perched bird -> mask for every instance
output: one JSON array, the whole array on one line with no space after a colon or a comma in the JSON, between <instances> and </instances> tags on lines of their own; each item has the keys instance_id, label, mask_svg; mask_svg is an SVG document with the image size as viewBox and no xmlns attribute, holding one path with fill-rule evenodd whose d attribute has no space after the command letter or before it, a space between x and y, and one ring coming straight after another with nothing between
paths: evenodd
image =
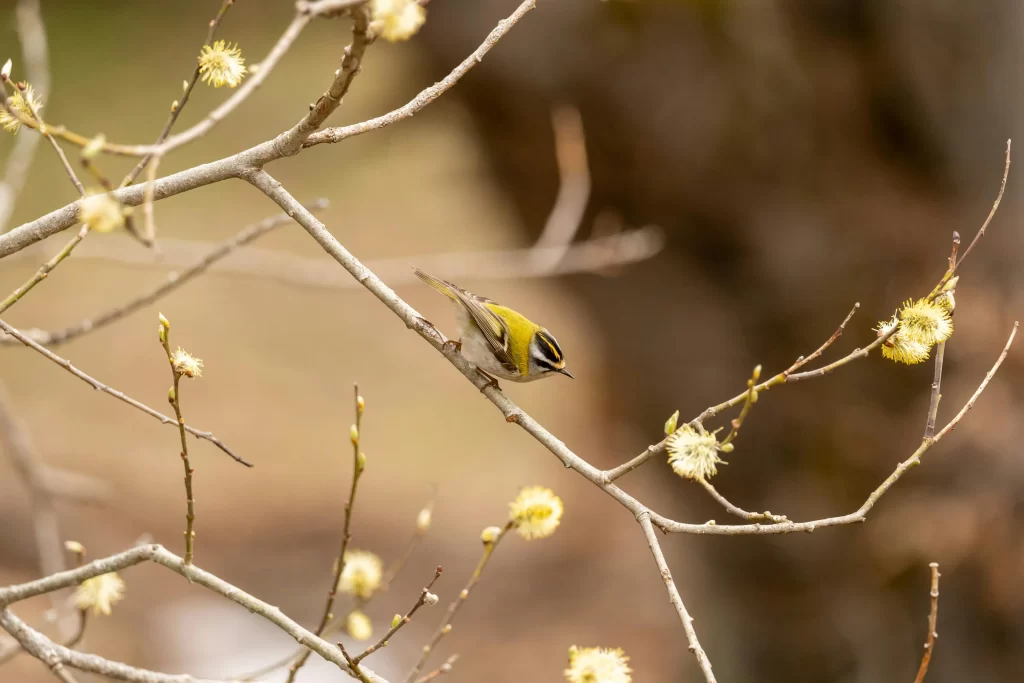
<instances>
[{"instance_id":1,"label":"perched bird","mask_svg":"<svg viewBox=\"0 0 1024 683\"><path fill-rule=\"evenodd\" d=\"M547 329L533 322L517 312L483 297L475 295L449 282L441 280L414 268L416 276L450 299L454 304L459 325L460 340L452 343L497 387L496 377L517 382L530 382L556 373L574 378L566 368L563 353L556 340Z\"/></svg>"}]
</instances>

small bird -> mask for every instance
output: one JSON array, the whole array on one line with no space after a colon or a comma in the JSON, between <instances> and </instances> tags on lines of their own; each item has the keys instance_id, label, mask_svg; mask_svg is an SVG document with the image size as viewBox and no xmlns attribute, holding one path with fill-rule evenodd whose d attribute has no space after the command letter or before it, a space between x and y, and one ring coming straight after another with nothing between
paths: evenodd
<instances>
[{"instance_id":1,"label":"small bird","mask_svg":"<svg viewBox=\"0 0 1024 683\"><path fill-rule=\"evenodd\" d=\"M563 353L556 340L547 329L533 322L517 312L483 297L475 295L449 282L441 280L414 268L415 275L452 301L455 307L459 325L460 340L452 343L492 382L488 384L497 387L496 377L517 382L530 382L556 373L574 378L566 368Z\"/></svg>"}]
</instances>

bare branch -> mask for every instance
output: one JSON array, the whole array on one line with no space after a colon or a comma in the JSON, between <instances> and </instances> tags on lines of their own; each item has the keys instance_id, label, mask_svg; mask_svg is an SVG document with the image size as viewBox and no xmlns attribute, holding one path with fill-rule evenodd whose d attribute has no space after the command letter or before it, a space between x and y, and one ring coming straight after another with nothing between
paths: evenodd
<instances>
[{"instance_id":1,"label":"bare branch","mask_svg":"<svg viewBox=\"0 0 1024 683\"><path fill-rule=\"evenodd\" d=\"M132 398L119 391L108 386L74 367L71 362L51 352L0 319L0 329L55 363L94 388L114 397L147 414L165 424L177 424L176 420L167 416ZM194 436L211 442L239 463L251 468L252 464L238 456L210 432L203 432L185 424L185 430Z\"/></svg>"},{"instance_id":2,"label":"bare branch","mask_svg":"<svg viewBox=\"0 0 1024 683\"><path fill-rule=\"evenodd\" d=\"M563 252L560 247L539 248L534 247L476 252L465 251L368 260L365 265L394 286L419 283L407 265L413 261L426 270L443 272L454 280L465 281L515 280L553 277L578 273L599 273L608 269L645 261L660 252L664 245L662 230L652 226L589 239L571 244L561 260L551 267L545 261ZM239 250L233 259L219 263L211 269L214 273L247 275L298 286L337 289L353 289L362 287L328 259L302 256L254 247ZM99 259L122 264L164 268L188 268L212 249L209 243L187 240L161 239L159 253L138 249L134 239L108 234L103 240L82 244L75 252L76 259ZM25 333L46 346L60 342L59 332L23 329ZM50 333L56 341L44 341ZM0 339L0 343L12 344L11 340Z\"/></svg>"},{"instance_id":3,"label":"bare branch","mask_svg":"<svg viewBox=\"0 0 1024 683\"><path fill-rule=\"evenodd\" d=\"M760 513L748 512L736 506L726 499L723 495L719 493L711 483L705 479L701 478L696 480L707 490L710 495L730 513L748 521L765 521L773 523L781 523L790 521L785 515L775 515L768 511Z\"/></svg>"},{"instance_id":4,"label":"bare branch","mask_svg":"<svg viewBox=\"0 0 1024 683\"><path fill-rule=\"evenodd\" d=\"M677 612L686 633L690 652L694 654L707 683L716 683L711 664L699 642L693 624L693 620L684 605L662 551L649 514L641 514L638 519L669 595L670 602Z\"/></svg>"},{"instance_id":5,"label":"bare branch","mask_svg":"<svg viewBox=\"0 0 1024 683\"><path fill-rule=\"evenodd\" d=\"M347 673L352 673L340 651L336 646L318 637L285 615L279 608L262 601L218 577L193 565L186 565L182 558L168 551L160 545L151 544L140 546L113 556L86 564L81 567L51 575L26 583L0 589L0 608L5 608L16 602L64 588L75 586L90 578L150 561L165 567L187 579L191 583L200 585L236 603L276 625L299 643L309 648ZM363 671L373 683L388 683L364 666ZM66 664L78 667L69 657ZM7 628L6 623L0 622L0 626Z\"/></svg>"},{"instance_id":6,"label":"bare branch","mask_svg":"<svg viewBox=\"0 0 1024 683\"><path fill-rule=\"evenodd\" d=\"M422 589L421 593L417 601L405 616L394 622L387 632L374 644L370 646L360 654L351 660L356 665L365 658L379 649L387 646L391 638L403 627L410 622L415 613L426 603L431 589L443 572L442 567L438 566L433 577L428 585ZM432 597L433 602L437 601L436 595Z\"/></svg>"},{"instance_id":7,"label":"bare branch","mask_svg":"<svg viewBox=\"0 0 1024 683\"><path fill-rule=\"evenodd\" d=\"M106 659L96 655L82 653L54 643L37 631L33 629L7 609L2 609L0 613L0 626L16 638L26 651L47 665L56 676L66 683L74 683L74 679L65 667L69 667L133 683L222 683L222 682L197 679L188 675L171 675L140 669Z\"/></svg>"},{"instance_id":8,"label":"bare branch","mask_svg":"<svg viewBox=\"0 0 1024 683\"><path fill-rule=\"evenodd\" d=\"M997 211L1004 193L1007 181L1011 163L1011 140L1007 139L1004 170L999 191L991 209L989 213L978 232L961 256L955 263L955 267L950 270L955 270L963 262L973 249L975 245L985 233L988 227Z\"/></svg>"},{"instance_id":9,"label":"bare branch","mask_svg":"<svg viewBox=\"0 0 1024 683\"><path fill-rule=\"evenodd\" d=\"M552 122L555 139L555 149L560 179L558 194L543 231L534 246L533 262L553 268L565 255L582 223L589 199L591 186L582 121L579 111L575 107L563 106L552 111Z\"/></svg>"},{"instance_id":10,"label":"bare branch","mask_svg":"<svg viewBox=\"0 0 1024 683\"><path fill-rule=\"evenodd\" d=\"M431 103L452 87L467 73L480 62L487 53L526 13L535 8L537 0L525 0L509 17L499 22L495 29L489 34L481 46L462 62L446 77L432 86L425 89L405 105L379 117L347 126L327 129L309 136L303 143L303 148L325 143L336 143L346 138L376 130L409 118Z\"/></svg>"},{"instance_id":11,"label":"bare branch","mask_svg":"<svg viewBox=\"0 0 1024 683\"><path fill-rule=\"evenodd\" d=\"M924 647L924 653L914 683L923 683L928 669L938 635L937 630L937 621L939 590L939 581L940 575L937 563L933 562L929 566L931 570L931 585L930 592L931 606L928 621L928 633Z\"/></svg>"}]
</instances>

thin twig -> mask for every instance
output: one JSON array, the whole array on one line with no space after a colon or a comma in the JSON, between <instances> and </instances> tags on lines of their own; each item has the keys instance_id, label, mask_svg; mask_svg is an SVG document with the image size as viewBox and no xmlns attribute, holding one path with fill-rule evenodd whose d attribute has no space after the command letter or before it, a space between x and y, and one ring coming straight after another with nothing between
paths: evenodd
<instances>
[{"instance_id":1,"label":"thin twig","mask_svg":"<svg viewBox=\"0 0 1024 683\"><path fill-rule=\"evenodd\" d=\"M649 514L641 514L638 519L661 576L666 586L669 596L670 602L677 612L687 637L690 652L694 654L707 683L716 683L711 664L699 642L696 632L693 626L693 620L686 608L679 593L661 548L652 522Z\"/></svg>"},{"instance_id":2,"label":"thin twig","mask_svg":"<svg viewBox=\"0 0 1024 683\"><path fill-rule=\"evenodd\" d=\"M86 193L85 189L67 158L63 150L50 133L38 110L26 92L28 86L24 83L13 83L4 77L3 82L8 84L15 90L21 93L22 100L29 113L29 117L25 117L12 106L4 89L0 86L0 103L7 112L22 121L27 118L35 124L33 127L44 137L49 141L71 181L80 195L84 197Z\"/></svg>"},{"instance_id":3,"label":"thin twig","mask_svg":"<svg viewBox=\"0 0 1024 683\"><path fill-rule=\"evenodd\" d=\"M52 258L40 266L36 273L4 299L0 304L0 315L16 303L38 284L48 277L49 273L68 257L77 245L82 241L89 231L88 224L82 226L78 233Z\"/></svg>"},{"instance_id":4,"label":"thin twig","mask_svg":"<svg viewBox=\"0 0 1024 683\"><path fill-rule=\"evenodd\" d=\"M353 389L355 421L351 431L351 441L353 448L353 457L352 461L353 471L349 495L344 507L344 517L343 528L338 555L335 562L327 597L318 627L315 632L317 636L322 636L333 617L333 609L338 586L345 569L347 549L351 539L351 523L359 480L365 468L365 457L361 452L361 421L364 410L364 401L359 392L358 384L354 384ZM304 665L312 653L307 648L290 667L286 683L293 683L299 671Z\"/></svg>"},{"instance_id":5,"label":"thin twig","mask_svg":"<svg viewBox=\"0 0 1024 683\"><path fill-rule=\"evenodd\" d=\"M384 115L358 123L343 127L329 128L311 135L302 143L304 148L326 143L336 143L344 139L379 129L404 120L411 117L435 100L452 87L467 73L478 64L482 62L483 58L525 14L535 8L537 0L524 0L510 16L498 23L481 45L442 80L423 90L406 104Z\"/></svg>"},{"instance_id":6,"label":"thin twig","mask_svg":"<svg viewBox=\"0 0 1024 683\"><path fill-rule=\"evenodd\" d=\"M413 683L426 664L437 645L445 635L451 632L452 628L451 623L457 613L468 598L471 591L479 581L483 572L500 541L514 526L514 522L510 521L501 530L492 542L484 542L484 550L475 570L464 588L453 602L449 606L442 620L427 645L423 647L422 655L413 669L406 677L405 683Z\"/></svg>"},{"instance_id":7,"label":"thin twig","mask_svg":"<svg viewBox=\"0 0 1024 683\"><path fill-rule=\"evenodd\" d=\"M801 356L787 369L755 387L755 391L759 394L779 384L784 384L792 373L821 356L842 334L846 326L860 307L859 301L853 307L836 330L819 348L807 356ZM664 451L667 443L667 438L657 444L649 446L644 452L627 462L604 472L604 480L610 483L638 468L655 455ZM695 425L713 417L723 411L747 401L750 394L750 388L725 402L708 408L689 423ZM868 355L859 349L845 357L846 362ZM880 341L876 340L872 346L881 345Z\"/></svg>"},{"instance_id":8,"label":"thin twig","mask_svg":"<svg viewBox=\"0 0 1024 683\"><path fill-rule=\"evenodd\" d=\"M928 621L928 632L921 662L914 683L923 683L926 675L938 636L937 630L937 622L939 591L939 579L941 575L938 570L938 563L933 562L929 564L931 572L931 583L930 594L931 606Z\"/></svg>"},{"instance_id":9,"label":"thin twig","mask_svg":"<svg viewBox=\"0 0 1024 683\"><path fill-rule=\"evenodd\" d=\"M1008 139L1006 147L1004 172L1002 178L999 191L991 209L981 227L967 248L956 262L954 270L960 266L973 249L975 245L985 233L987 228L996 214L1005 190L1011 163L1011 146L1012 140Z\"/></svg>"},{"instance_id":10,"label":"thin twig","mask_svg":"<svg viewBox=\"0 0 1024 683\"><path fill-rule=\"evenodd\" d=\"M120 391L112 388L78 369L69 361L48 350L2 320L0 320L0 330L19 340L23 344L44 356L94 388L114 397L141 411L165 424L176 423L175 419L167 416L132 398ZM197 438L209 441L236 461L248 467L253 465L237 455L211 433L201 431L185 424L185 430Z\"/></svg>"},{"instance_id":11,"label":"thin twig","mask_svg":"<svg viewBox=\"0 0 1024 683\"><path fill-rule=\"evenodd\" d=\"M195 502L192 483L194 471L190 464L188 453L185 422L181 411L180 394L180 380L185 373L177 366L169 344L169 331L170 325L164 316L160 315L159 338L166 355L172 375L173 384L168 396L168 400L174 410L179 431L181 447L180 455L184 468L184 482L186 497L186 529L184 533L185 543L185 553L184 560L186 565L192 565L194 554L194 538Z\"/></svg>"},{"instance_id":12,"label":"thin twig","mask_svg":"<svg viewBox=\"0 0 1024 683\"><path fill-rule=\"evenodd\" d=\"M443 675L450 673L455 663L459 659L459 654L452 654L442 665L417 680L416 683L428 683Z\"/></svg>"},{"instance_id":13,"label":"thin twig","mask_svg":"<svg viewBox=\"0 0 1024 683\"><path fill-rule=\"evenodd\" d=\"M154 194L157 171L163 156L154 156L146 171L147 175L147 180L144 187L143 202L143 227L140 237L141 241L147 246L151 246L155 243L156 229L154 214Z\"/></svg>"},{"instance_id":14,"label":"thin twig","mask_svg":"<svg viewBox=\"0 0 1024 683\"><path fill-rule=\"evenodd\" d=\"M359 662L379 649L387 646L391 638L403 627L410 622L415 613L426 603L431 589L441 575L443 570L441 566L438 566L433 577L427 586L423 588L418 599L405 616L394 622L387 632L374 644L370 646L360 654L351 660L357 666ZM433 596L433 602L437 601L436 596Z\"/></svg>"},{"instance_id":15,"label":"thin twig","mask_svg":"<svg viewBox=\"0 0 1024 683\"><path fill-rule=\"evenodd\" d=\"M739 517L748 521L765 521L773 523L781 523L790 521L785 515L776 515L768 511L760 513L748 512L736 506L726 499L723 495L719 493L711 483L705 479L699 478L697 481L707 490L710 495L726 509L729 513Z\"/></svg>"}]
</instances>

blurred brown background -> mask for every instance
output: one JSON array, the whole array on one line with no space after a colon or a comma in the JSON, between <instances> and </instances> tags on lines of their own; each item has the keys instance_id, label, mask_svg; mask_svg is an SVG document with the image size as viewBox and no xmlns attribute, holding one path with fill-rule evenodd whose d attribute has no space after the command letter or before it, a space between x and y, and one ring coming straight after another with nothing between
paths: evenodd
<instances>
[{"instance_id":1,"label":"blurred brown background","mask_svg":"<svg viewBox=\"0 0 1024 683\"><path fill-rule=\"evenodd\" d=\"M739 392L754 363L779 370L826 339L855 300L863 307L836 348L863 344L902 299L925 294L942 272L953 229L971 238L997 192L1005 141L1019 130L1020 6L1016 2L645 0L543 0L454 91L408 122L274 164L270 170L302 200L329 197L324 223L360 259L528 245L538 236L558 186L549 111L562 102L580 107L594 184L584 236L598 212L615 212L626 225L659 224L669 243L657 259L610 274L460 283L530 314L557 334L577 378L502 388L576 451L598 467L614 466L659 439L664 419L677 407L684 418ZM439 487L434 526L397 584L369 611L378 629L410 605L434 565L442 564L441 602L454 598L479 557L479 529L502 521L520 484L551 485L567 504L563 525L551 540L503 544L436 659L461 652L451 681L559 681L569 644L624 647L641 681L702 680L641 535L630 515L512 426L367 292L287 285L253 276L209 274L147 310L60 348L80 368L154 406L162 406L169 377L153 330L158 309L173 321L172 339L205 359L207 373L182 391L185 416L257 463L246 471L205 442L195 442L198 563L310 625L318 618L336 547L348 481L352 381L368 400L363 442L370 462L355 515L354 544L392 558L400 552L423 502ZM865 525L763 539L672 536L662 542L719 681L853 682L913 680L925 634L928 561L941 564L940 637L927 681L1012 681L1024 674L1024 459L1021 452L1021 352L1016 348L968 419L880 502ZM764 394L715 485L740 506L810 519L849 512L916 447L923 426L932 366L897 367L874 356L830 377ZM124 549L145 533L180 553L183 506L175 432L91 389L26 348L0 348L0 375L32 433L41 460L107 479L115 496L103 507L60 506L62 532L99 557ZM154 138L219 2L192 0L174 4L43 1L54 73L45 118L128 143ZM290 639L254 616L153 566L126 571L127 596L110 617L90 623L85 647L131 664L210 677L238 675L291 650ZM1013 171L1003 208L962 272L954 337L947 350L941 420L952 416L989 368L1024 306L1017 183ZM407 45L376 44L334 123L357 121L390 110L445 74L516 6L512 0L432 0L423 32ZM348 35L339 22L316 22L232 121L162 163L162 175L235 152L292 125L329 81ZM73 258L4 318L17 327L61 328L165 278L165 270ZM276 208L244 183L224 183L157 203L157 223L164 237L216 242ZM0 584L38 576L27 494L6 460L0 460ZM675 519L727 521L726 513L659 459L621 482L631 492ZM219 33L258 62L290 19L291 4L239 1ZM50 149L42 148L11 223L16 225L75 199ZM406 672L442 611L426 611L369 664L387 678ZM63 236L34 255L0 264L0 291L12 290L67 238ZM451 330L449 307L425 287L398 289L423 315ZM319 251L301 228L288 226L260 246L312 257ZM24 656L0 670L2 681L49 680L45 667ZM200 87L181 124L196 121L226 93ZM0 44L19 62L10 1L0 10ZM313 661L300 680L338 680L336 669ZM19 604L17 613L39 624L48 602Z\"/></svg>"}]
</instances>

